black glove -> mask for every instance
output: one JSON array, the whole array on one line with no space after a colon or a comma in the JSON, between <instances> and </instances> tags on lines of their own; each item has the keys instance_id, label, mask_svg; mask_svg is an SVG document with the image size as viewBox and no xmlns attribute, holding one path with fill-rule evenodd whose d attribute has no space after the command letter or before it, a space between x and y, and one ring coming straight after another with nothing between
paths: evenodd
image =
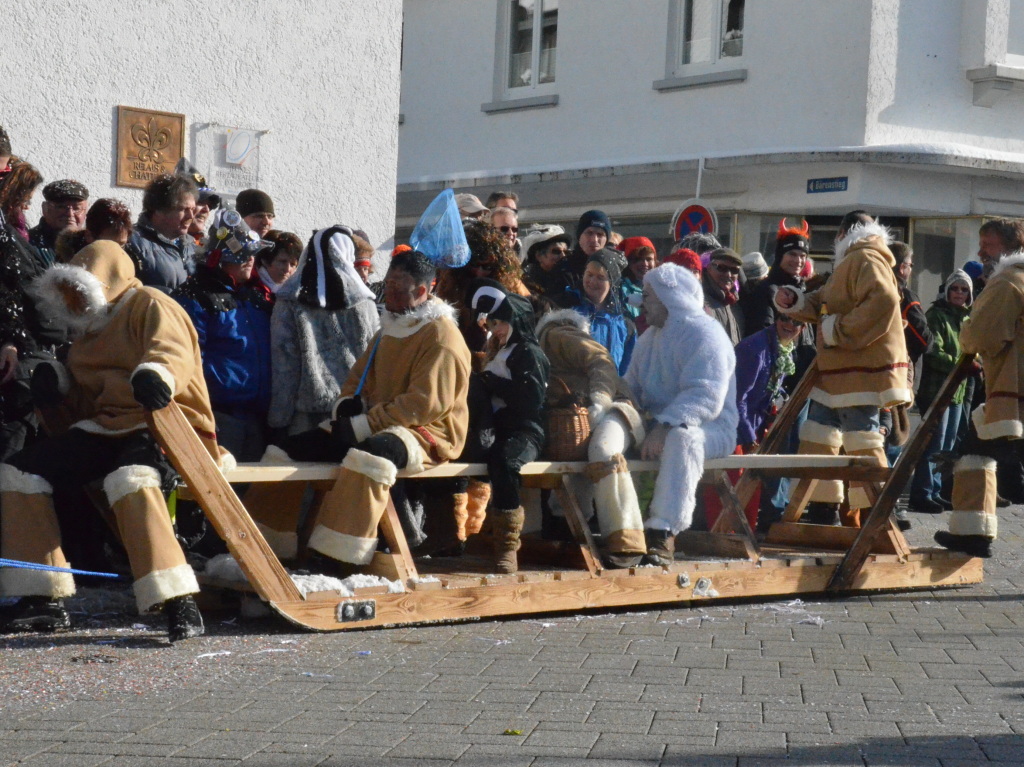
<instances>
[{"instance_id":1,"label":"black glove","mask_svg":"<svg viewBox=\"0 0 1024 767\"><path fill-rule=\"evenodd\" d=\"M491 371L488 370L481 373L480 376L482 382L487 390L493 393L501 390L505 384L509 383L508 379L505 379Z\"/></svg>"},{"instance_id":2,"label":"black glove","mask_svg":"<svg viewBox=\"0 0 1024 767\"><path fill-rule=\"evenodd\" d=\"M152 411L164 408L171 402L172 392L159 374L149 369L140 371L131 377L134 399L147 410Z\"/></svg>"},{"instance_id":3,"label":"black glove","mask_svg":"<svg viewBox=\"0 0 1024 767\"><path fill-rule=\"evenodd\" d=\"M363 403L360 397L353 397L341 400L336 407L335 418L350 418L364 413Z\"/></svg>"},{"instance_id":4,"label":"black glove","mask_svg":"<svg viewBox=\"0 0 1024 767\"><path fill-rule=\"evenodd\" d=\"M340 417L332 422L332 440L336 446L343 450L353 446L358 442L352 424L351 418L345 417Z\"/></svg>"},{"instance_id":5,"label":"black glove","mask_svg":"<svg viewBox=\"0 0 1024 767\"><path fill-rule=\"evenodd\" d=\"M41 364L36 367L30 381L30 390L33 403L40 408L54 407L60 404L65 397L59 390L59 379L57 370L52 364Z\"/></svg>"}]
</instances>

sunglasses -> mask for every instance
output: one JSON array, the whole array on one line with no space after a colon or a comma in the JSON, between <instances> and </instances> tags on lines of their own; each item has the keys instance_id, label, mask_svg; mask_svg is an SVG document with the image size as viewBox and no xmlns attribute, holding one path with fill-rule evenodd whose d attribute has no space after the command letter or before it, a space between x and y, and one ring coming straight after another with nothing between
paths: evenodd
<instances>
[{"instance_id":1,"label":"sunglasses","mask_svg":"<svg viewBox=\"0 0 1024 767\"><path fill-rule=\"evenodd\" d=\"M738 276L740 271L740 267L729 266L719 263L712 264L717 271L724 274L728 273L734 276Z\"/></svg>"},{"instance_id":2,"label":"sunglasses","mask_svg":"<svg viewBox=\"0 0 1024 767\"><path fill-rule=\"evenodd\" d=\"M502 226L497 228L503 233L518 233L519 229L517 226L507 226Z\"/></svg>"},{"instance_id":3,"label":"sunglasses","mask_svg":"<svg viewBox=\"0 0 1024 767\"><path fill-rule=\"evenodd\" d=\"M556 254L567 255L569 252L568 248L562 247L555 247L547 251L551 254Z\"/></svg>"},{"instance_id":4,"label":"sunglasses","mask_svg":"<svg viewBox=\"0 0 1024 767\"><path fill-rule=\"evenodd\" d=\"M784 325L789 325L795 327L803 327L806 323L788 317L779 318Z\"/></svg>"},{"instance_id":5,"label":"sunglasses","mask_svg":"<svg viewBox=\"0 0 1024 767\"><path fill-rule=\"evenodd\" d=\"M952 286L949 288L949 292L958 292L969 293L970 289L965 286Z\"/></svg>"}]
</instances>

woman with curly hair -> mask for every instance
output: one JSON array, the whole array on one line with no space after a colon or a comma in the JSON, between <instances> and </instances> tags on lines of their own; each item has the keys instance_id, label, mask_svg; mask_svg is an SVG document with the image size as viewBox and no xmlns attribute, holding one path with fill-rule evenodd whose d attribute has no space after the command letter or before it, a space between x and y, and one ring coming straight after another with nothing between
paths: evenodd
<instances>
[{"instance_id":1,"label":"woman with curly hair","mask_svg":"<svg viewBox=\"0 0 1024 767\"><path fill-rule=\"evenodd\" d=\"M0 212L5 218L7 222L24 240L28 241L28 224L25 213L36 190L43 181L43 177L35 167L29 163L22 161L16 164L12 163L12 170L4 176L0 188Z\"/></svg>"}]
</instances>

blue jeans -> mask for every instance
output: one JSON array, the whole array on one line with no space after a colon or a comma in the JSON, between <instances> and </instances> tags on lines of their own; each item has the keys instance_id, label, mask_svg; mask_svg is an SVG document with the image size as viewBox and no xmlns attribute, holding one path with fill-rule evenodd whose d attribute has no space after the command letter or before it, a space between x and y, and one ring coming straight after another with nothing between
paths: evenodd
<instances>
[{"instance_id":1,"label":"blue jeans","mask_svg":"<svg viewBox=\"0 0 1024 767\"><path fill-rule=\"evenodd\" d=\"M930 441L915 471L911 485L910 495L912 500L934 500L941 490L941 475L930 461L931 456L938 452L951 452L956 445L962 409L962 404L951 404L941 414Z\"/></svg>"},{"instance_id":2,"label":"blue jeans","mask_svg":"<svg viewBox=\"0 0 1024 767\"><path fill-rule=\"evenodd\" d=\"M809 406L807 420L837 429L843 433L859 431L866 432L877 432L880 426L879 415L879 408L875 406L861 406L834 408L828 407L811 399Z\"/></svg>"}]
</instances>

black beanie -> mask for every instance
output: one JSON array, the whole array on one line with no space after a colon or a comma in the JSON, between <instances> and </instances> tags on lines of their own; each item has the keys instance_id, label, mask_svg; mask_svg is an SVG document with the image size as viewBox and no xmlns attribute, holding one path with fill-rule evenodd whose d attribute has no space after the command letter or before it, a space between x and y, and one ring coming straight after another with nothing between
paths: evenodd
<instances>
[{"instance_id":1,"label":"black beanie","mask_svg":"<svg viewBox=\"0 0 1024 767\"><path fill-rule=\"evenodd\" d=\"M245 189L237 195L235 207L237 211L243 218L250 215L261 213L267 213L273 216L275 215L274 205L272 200L268 194L258 189Z\"/></svg>"},{"instance_id":2,"label":"black beanie","mask_svg":"<svg viewBox=\"0 0 1024 767\"><path fill-rule=\"evenodd\" d=\"M581 215L576 230L576 237L578 241L580 236L587 228L594 227L603 229L609 238L612 230L610 218L602 211L596 209L588 211Z\"/></svg>"}]
</instances>

